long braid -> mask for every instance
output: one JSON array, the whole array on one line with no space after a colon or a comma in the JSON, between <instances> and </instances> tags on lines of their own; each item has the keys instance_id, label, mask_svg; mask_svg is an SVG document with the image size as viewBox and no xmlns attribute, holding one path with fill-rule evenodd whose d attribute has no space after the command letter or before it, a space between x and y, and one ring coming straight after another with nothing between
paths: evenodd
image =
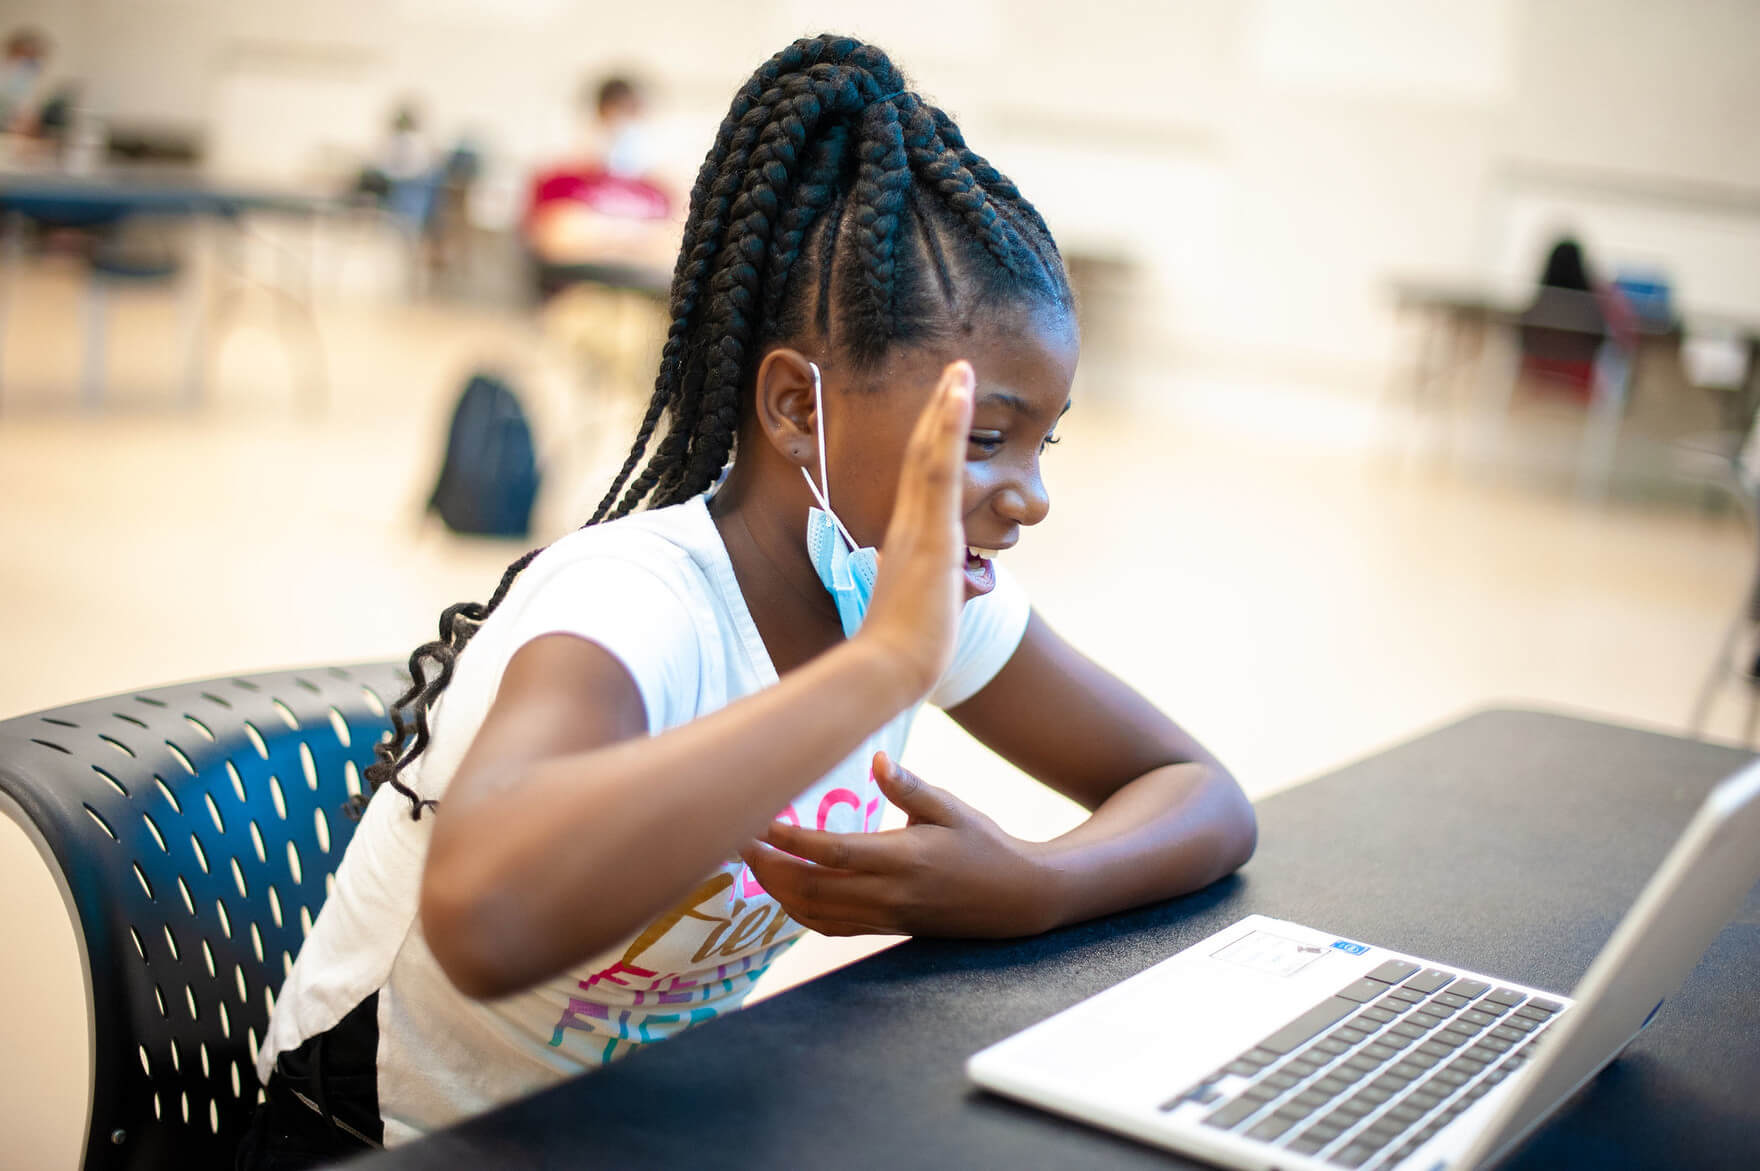
<instances>
[{"instance_id":1,"label":"long braid","mask_svg":"<svg viewBox=\"0 0 1760 1171\"><path fill-rule=\"evenodd\" d=\"M796 41L760 66L736 94L695 179L669 295L669 320L653 390L628 453L586 526L687 500L710 488L733 456L751 381L768 345L817 334L828 347L834 304L847 360L857 369L872 367L892 346L933 341L959 316L994 298L1028 299L1068 307L1067 277L1045 222L1008 179L968 147L953 120L915 95L884 52L851 38L824 36ZM441 613L438 636L409 656L410 688L390 707L390 727L365 775L374 791L387 784L409 801L413 819L437 805L400 777L430 743L429 713L451 680L462 652L541 550L531 550L508 567L487 603L457 603Z\"/></svg>"}]
</instances>

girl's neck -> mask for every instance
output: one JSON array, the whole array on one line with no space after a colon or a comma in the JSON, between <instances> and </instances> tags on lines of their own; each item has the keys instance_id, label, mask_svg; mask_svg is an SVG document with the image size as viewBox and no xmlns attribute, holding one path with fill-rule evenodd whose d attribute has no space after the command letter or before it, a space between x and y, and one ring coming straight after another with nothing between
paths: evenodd
<instances>
[{"instance_id":1,"label":"girl's neck","mask_svg":"<svg viewBox=\"0 0 1760 1171\"><path fill-rule=\"evenodd\" d=\"M844 639L835 604L818 578L805 549L807 493L803 483L791 494L774 478L767 484L756 482L764 477L741 476L738 464L710 503L710 514L721 536L747 607L779 676L801 665Z\"/></svg>"}]
</instances>

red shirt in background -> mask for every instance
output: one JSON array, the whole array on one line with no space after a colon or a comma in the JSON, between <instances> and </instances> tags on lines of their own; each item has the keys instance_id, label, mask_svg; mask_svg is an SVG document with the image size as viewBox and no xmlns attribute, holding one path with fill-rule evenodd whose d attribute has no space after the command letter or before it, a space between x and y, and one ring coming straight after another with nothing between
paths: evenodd
<instances>
[{"instance_id":1,"label":"red shirt in background","mask_svg":"<svg viewBox=\"0 0 1760 1171\"><path fill-rule=\"evenodd\" d=\"M599 167L559 167L539 173L532 182L526 218L528 225L539 210L548 205L560 202L576 203L607 216L637 220L662 220L671 214L671 202L666 193L656 186L643 180L616 176Z\"/></svg>"}]
</instances>

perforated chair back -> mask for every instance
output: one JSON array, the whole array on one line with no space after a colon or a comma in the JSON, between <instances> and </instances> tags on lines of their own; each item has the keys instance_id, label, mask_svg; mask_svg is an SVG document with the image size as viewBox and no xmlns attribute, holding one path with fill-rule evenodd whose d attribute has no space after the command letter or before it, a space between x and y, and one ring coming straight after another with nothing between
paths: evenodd
<instances>
[{"instance_id":1,"label":"perforated chair back","mask_svg":"<svg viewBox=\"0 0 1760 1171\"><path fill-rule=\"evenodd\" d=\"M387 725L386 706L409 682L399 664L369 664L209 680L85 702L0 722L0 807L20 821L51 862L76 917L93 1026L92 1087L84 1160L86 1168L227 1167L259 1096L253 1063L277 991L326 895L354 825L342 812Z\"/></svg>"}]
</instances>

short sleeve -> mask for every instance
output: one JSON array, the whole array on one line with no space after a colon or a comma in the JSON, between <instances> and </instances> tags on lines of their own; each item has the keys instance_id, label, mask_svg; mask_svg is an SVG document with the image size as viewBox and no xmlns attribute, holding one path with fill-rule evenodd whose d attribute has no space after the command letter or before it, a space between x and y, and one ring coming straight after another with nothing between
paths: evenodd
<instances>
[{"instance_id":1,"label":"short sleeve","mask_svg":"<svg viewBox=\"0 0 1760 1171\"><path fill-rule=\"evenodd\" d=\"M635 681L644 704L650 735L682 722L694 711L700 672L698 632L691 607L674 584L654 568L612 554L577 560L541 577L520 608L509 630L508 657L531 640L552 633L568 633L596 643L616 657Z\"/></svg>"},{"instance_id":2,"label":"short sleeve","mask_svg":"<svg viewBox=\"0 0 1760 1171\"><path fill-rule=\"evenodd\" d=\"M955 707L973 696L993 679L1018 648L1032 611L1024 589L1002 565L993 563L996 581L991 592L967 602L962 612L954 655L949 668L929 696L927 702L944 709Z\"/></svg>"}]
</instances>

